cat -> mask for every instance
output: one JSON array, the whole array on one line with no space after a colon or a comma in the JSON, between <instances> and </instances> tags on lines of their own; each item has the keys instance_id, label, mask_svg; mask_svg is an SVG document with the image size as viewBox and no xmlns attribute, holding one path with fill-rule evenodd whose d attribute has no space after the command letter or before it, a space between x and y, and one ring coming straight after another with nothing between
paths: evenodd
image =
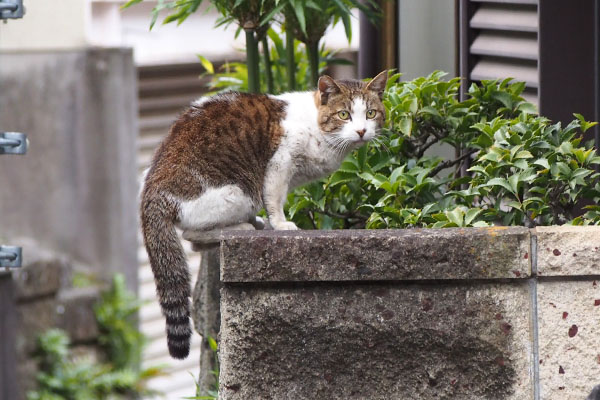
<instances>
[{"instance_id":1,"label":"cat","mask_svg":"<svg viewBox=\"0 0 600 400\"><path fill-rule=\"evenodd\" d=\"M271 228L278 230L296 230L296 224L286 221L283 209L289 189L327 175L337 169L347 154L378 135L385 119L385 111L382 100L388 74L385 70L367 83L356 80L335 80L328 76L321 76L315 92L292 92L274 96L268 95L227 92L195 101L172 125L168 134L155 153L142 188L140 213L144 241L156 283L158 299L166 320L167 342L171 357L182 359L188 356L192 331L189 321L191 284L184 252L175 230L176 226L185 230L213 230L253 220L259 210L265 207Z\"/></svg>"}]
</instances>

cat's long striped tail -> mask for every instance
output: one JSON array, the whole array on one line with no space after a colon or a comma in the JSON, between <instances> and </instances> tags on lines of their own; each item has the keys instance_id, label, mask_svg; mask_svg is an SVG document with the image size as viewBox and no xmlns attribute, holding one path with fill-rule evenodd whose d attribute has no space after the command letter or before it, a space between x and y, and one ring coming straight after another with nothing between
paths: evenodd
<instances>
[{"instance_id":1,"label":"cat's long striped tail","mask_svg":"<svg viewBox=\"0 0 600 400\"><path fill-rule=\"evenodd\" d=\"M142 194L141 209L141 222L145 246L148 254L156 285L159 303L166 320L167 343L170 355L176 359L185 359L189 354L192 331L189 318L190 314L190 300L191 288L190 277L184 251L175 230L174 221L177 214L177 206L175 202L156 194L146 193Z\"/></svg>"}]
</instances>

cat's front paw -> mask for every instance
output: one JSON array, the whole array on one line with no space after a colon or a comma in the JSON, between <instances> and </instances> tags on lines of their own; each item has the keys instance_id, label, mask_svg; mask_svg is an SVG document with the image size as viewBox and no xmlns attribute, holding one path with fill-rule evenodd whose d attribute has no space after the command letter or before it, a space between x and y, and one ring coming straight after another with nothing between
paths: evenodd
<instances>
[{"instance_id":1,"label":"cat's front paw","mask_svg":"<svg viewBox=\"0 0 600 400\"><path fill-rule=\"evenodd\" d=\"M272 226L274 230L297 230L299 229L296 225L295 223L287 221L284 221L276 223L271 223Z\"/></svg>"}]
</instances>

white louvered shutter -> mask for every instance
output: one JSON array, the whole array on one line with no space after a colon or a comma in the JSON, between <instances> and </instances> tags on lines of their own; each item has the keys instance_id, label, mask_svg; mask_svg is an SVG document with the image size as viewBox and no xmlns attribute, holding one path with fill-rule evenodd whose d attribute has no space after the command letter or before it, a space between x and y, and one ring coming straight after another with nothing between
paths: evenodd
<instances>
[{"instance_id":1,"label":"white louvered shutter","mask_svg":"<svg viewBox=\"0 0 600 400\"><path fill-rule=\"evenodd\" d=\"M461 52L468 52L468 56L462 58L470 61L466 67L470 81L511 77L517 80L526 82L527 87L523 95L528 101L538 104L539 75L538 70L538 13L537 0L500 0L496 1L482 0L469 0L461 2L463 7L468 7L470 17L468 22L460 21L468 24L468 34L471 39L468 47L462 45Z\"/></svg>"}]
</instances>

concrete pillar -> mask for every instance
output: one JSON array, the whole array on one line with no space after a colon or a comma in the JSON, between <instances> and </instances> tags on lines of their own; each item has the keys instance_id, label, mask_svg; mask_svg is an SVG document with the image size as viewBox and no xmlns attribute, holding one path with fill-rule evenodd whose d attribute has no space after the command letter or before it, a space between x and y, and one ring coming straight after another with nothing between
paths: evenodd
<instances>
[{"instance_id":1,"label":"concrete pillar","mask_svg":"<svg viewBox=\"0 0 600 400\"><path fill-rule=\"evenodd\" d=\"M220 291L221 287L220 276L220 255L219 248L214 248L202 252L202 259L197 281L193 296L193 301L194 307L193 318L196 331L202 336L202 350L200 358L200 375L198 380L201 388L204 393L214 388L215 384L215 376L211 373L217 366L217 361L214 354L209 345L208 341L209 337L218 340L220 328Z\"/></svg>"},{"instance_id":2,"label":"concrete pillar","mask_svg":"<svg viewBox=\"0 0 600 400\"><path fill-rule=\"evenodd\" d=\"M85 49L76 50L3 53L0 59L0 127L5 131L18 131L28 134L30 147L27 155L16 157L5 156L0 159L0 209L1 222L0 238L16 244L15 237L30 237L44 247L69 255L74 261L90 266L97 277L108 278L116 272L124 272L129 288L135 290L137 278L137 194L136 171L137 99L136 73L131 49ZM26 263L28 249L24 247L24 259Z\"/></svg>"}]
</instances>

